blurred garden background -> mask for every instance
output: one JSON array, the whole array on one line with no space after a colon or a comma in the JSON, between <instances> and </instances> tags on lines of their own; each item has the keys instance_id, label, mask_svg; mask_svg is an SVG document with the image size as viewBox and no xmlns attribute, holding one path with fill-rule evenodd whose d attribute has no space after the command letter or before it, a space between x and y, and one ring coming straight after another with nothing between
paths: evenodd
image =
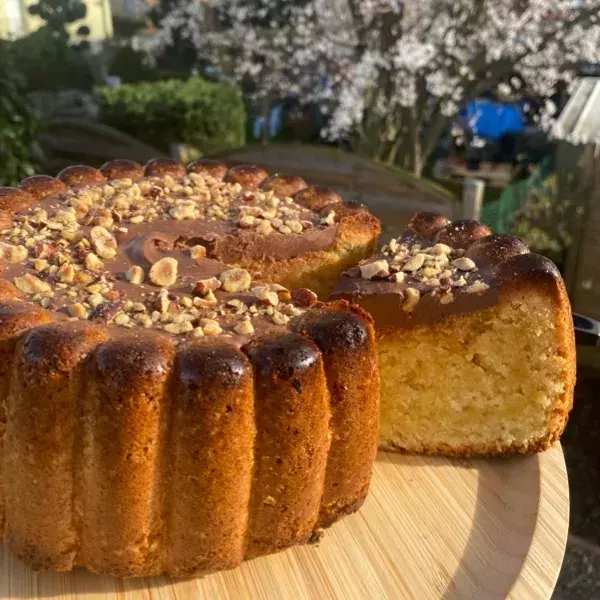
<instances>
[{"instance_id":1,"label":"blurred garden background","mask_svg":"<svg viewBox=\"0 0 600 600\"><path fill-rule=\"evenodd\" d=\"M600 1L591 0L219 0L0 0L0 186L12 186L35 172L55 174L67 165L81 163L99 166L111 158L131 158L143 163L154 156L169 155L187 162L201 156L218 156L231 163L257 163L273 171L294 172L315 183L334 186L347 198L365 202L384 221L386 234L400 229L415 210L434 210L454 217L477 216L498 231L518 234L536 251L552 257L563 273L575 311L600 320ZM593 445L600 435L600 412L593 404L600 380L600 360L592 349L580 352L580 400L565 439L572 484L574 517L567 561L556 593L558 598L600 598L600 488L600 471ZM474 179L482 205L464 199L471 199ZM581 447L589 443L595 457Z\"/></svg>"}]
</instances>

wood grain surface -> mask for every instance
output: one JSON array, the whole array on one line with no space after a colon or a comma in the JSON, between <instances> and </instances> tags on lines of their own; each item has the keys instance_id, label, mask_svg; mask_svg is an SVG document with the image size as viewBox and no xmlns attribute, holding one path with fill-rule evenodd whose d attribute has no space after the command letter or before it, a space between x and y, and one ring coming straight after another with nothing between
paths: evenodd
<instances>
[{"instance_id":1,"label":"wood grain surface","mask_svg":"<svg viewBox=\"0 0 600 600\"><path fill-rule=\"evenodd\" d=\"M464 599L524 598L531 600L550 598L561 566L567 536L569 508L568 484L562 451L559 444L541 455L503 460L452 460L379 453L370 494L362 510L332 527L318 546L301 547L244 563L239 569L192 580L172 580L166 577L123 580L83 572L34 574L0 545L0 599L28 598L146 600L231 599L395 599Z\"/></svg>"}]
</instances>

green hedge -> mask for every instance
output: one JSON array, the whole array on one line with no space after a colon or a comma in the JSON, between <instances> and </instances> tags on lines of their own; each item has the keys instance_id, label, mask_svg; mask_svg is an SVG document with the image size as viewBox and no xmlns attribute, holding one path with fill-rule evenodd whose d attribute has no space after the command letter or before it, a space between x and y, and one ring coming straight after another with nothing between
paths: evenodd
<instances>
[{"instance_id":1,"label":"green hedge","mask_svg":"<svg viewBox=\"0 0 600 600\"><path fill-rule=\"evenodd\" d=\"M40 164L43 157L41 148L38 140L40 124L25 100L24 87L24 79L0 46L0 186L14 186L22 179L33 174L40 168Z\"/></svg>"},{"instance_id":2,"label":"green hedge","mask_svg":"<svg viewBox=\"0 0 600 600\"><path fill-rule=\"evenodd\" d=\"M28 35L6 44L6 48L12 61L17 65L25 81L25 91L46 90L58 90L68 88L91 90L94 84L94 79L92 68L87 59L86 53L69 45L65 40L58 37L47 27L43 27Z\"/></svg>"},{"instance_id":3,"label":"green hedge","mask_svg":"<svg viewBox=\"0 0 600 600\"><path fill-rule=\"evenodd\" d=\"M122 85L114 88L103 87L97 89L100 101L102 122L134 137L165 152L169 152L171 143L184 143L194 147L204 154L208 154L241 146L245 140L245 109L238 88L220 83L212 83L197 76L186 81L172 80Z\"/></svg>"}]
</instances>

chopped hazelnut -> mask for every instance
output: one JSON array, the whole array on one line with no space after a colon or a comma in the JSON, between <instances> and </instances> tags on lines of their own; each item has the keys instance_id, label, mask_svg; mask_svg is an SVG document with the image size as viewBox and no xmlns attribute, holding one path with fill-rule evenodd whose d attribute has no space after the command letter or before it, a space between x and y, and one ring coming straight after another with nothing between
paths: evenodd
<instances>
[{"instance_id":1,"label":"chopped hazelnut","mask_svg":"<svg viewBox=\"0 0 600 600\"><path fill-rule=\"evenodd\" d=\"M252 288L252 292L255 297L262 301L263 301L272 306L275 306L279 304L279 297L276 291L272 291L269 286L257 286Z\"/></svg>"},{"instance_id":2,"label":"chopped hazelnut","mask_svg":"<svg viewBox=\"0 0 600 600\"><path fill-rule=\"evenodd\" d=\"M256 230L259 234L263 235L267 235L273 232L273 228L270 222L266 220L262 220L256 228Z\"/></svg>"},{"instance_id":3,"label":"chopped hazelnut","mask_svg":"<svg viewBox=\"0 0 600 600\"><path fill-rule=\"evenodd\" d=\"M425 261L426 255L423 253L417 253L410 258L404 265L402 268L403 271L408 272L413 272L419 270L423 265Z\"/></svg>"},{"instance_id":4,"label":"chopped hazelnut","mask_svg":"<svg viewBox=\"0 0 600 600\"><path fill-rule=\"evenodd\" d=\"M67 308L69 316L79 319L87 319L88 315L86 308L80 303L74 303Z\"/></svg>"},{"instance_id":5,"label":"chopped hazelnut","mask_svg":"<svg viewBox=\"0 0 600 600\"><path fill-rule=\"evenodd\" d=\"M476 280L473 284L466 288L467 293L477 293L486 291L490 286L484 282L480 280Z\"/></svg>"},{"instance_id":6,"label":"chopped hazelnut","mask_svg":"<svg viewBox=\"0 0 600 600\"><path fill-rule=\"evenodd\" d=\"M376 277L385 277L389 275L389 263L385 260L379 260L373 262L364 264L359 266L361 277L364 279L372 279Z\"/></svg>"},{"instance_id":7,"label":"chopped hazelnut","mask_svg":"<svg viewBox=\"0 0 600 600\"><path fill-rule=\"evenodd\" d=\"M418 303L420 299L420 294L419 290L415 288L410 287L405 290L405 301L401 309L407 312L411 312L415 308Z\"/></svg>"},{"instance_id":8,"label":"chopped hazelnut","mask_svg":"<svg viewBox=\"0 0 600 600\"><path fill-rule=\"evenodd\" d=\"M27 273L21 277L14 277L14 286L20 291L26 294L30 294L43 293L51 291L51 286L46 282L39 279L33 275Z\"/></svg>"},{"instance_id":9,"label":"chopped hazelnut","mask_svg":"<svg viewBox=\"0 0 600 600\"><path fill-rule=\"evenodd\" d=\"M99 293L95 293L88 296L87 301L93 309L94 308L95 308L101 304L103 304L105 301L104 297Z\"/></svg>"},{"instance_id":10,"label":"chopped hazelnut","mask_svg":"<svg viewBox=\"0 0 600 600\"><path fill-rule=\"evenodd\" d=\"M431 252L436 255L448 255L452 253L452 248L449 246L445 244L441 243L437 243L432 247Z\"/></svg>"},{"instance_id":11,"label":"chopped hazelnut","mask_svg":"<svg viewBox=\"0 0 600 600\"><path fill-rule=\"evenodd\" d=\"M292 232L298 234L302 233L303 229L302 223L300 221L296 220L288 220L284 223L291 231Z\"/></svg>"},{"instance_id":12,"label":"chopped hazelnut","mask_svg":"<svg viewBox=\"0 0 600 600\"><path fill-rule=\"evenodd\" d=\"M237 223L238 227L243 228L252 228L256 226L257 225L257 221L255 217L251 215L247 214L246 214L239 219Z\"/></svg>"},{"instance_id":13,"label":"chopped hazelnut","mask_svg":"<svg viewBox=\"0 0 600 600\"><path fill-rule=\"evenodd\" d=\"M200 308L206 308L218 305L218 301L212 290L208 290L203 296L199 297L198 296L193 299L193 303L195 307Z\"/></svg>"},{"instance_id":14,"label":"chopped hazelnut","mask_svg":"<svg viewBox=\"0 0 600 600\"><path fill-rule=\"evenodd\" d=\"M458 269L462 271L469 271L475 268L475 264L473 260L472 260L467 257L461 257L452 261L452 265Z\"/></svg>"},{"instance_id":15,"label":"chopped hazelnut","mask_svg":"<svg viewBox=\"0 0 600 600\"><path fill-rule=\"evenodd\" d=\"M235 268L222 272L219 278L224 291L234 293L248 290L251 283L251 278L250 274L247 270L240 268Z\"/></svg>"},{"instance_id":16,"label":"chopped hazelnut","mask_svg":"<svg viewBox=\"0 0 600 600\"><path fill-rule=\"evenodd\" d=\"M63 263L60 267L57 274L59 279L62 283L72 283L74 280L75 270L72 264L68 263Z\"/></svg>"},{"instance_id":17,"label":"chopped hazelnut","mask_svg":"<svg viewBox=\"0 0 600 600\"><path fill-rule=\"evenodd\" d=\"M36 271L40 272L46 269L48 262L46 259L36 259L33 264Z\"/></svg>"},{"instance_id":18,"label":"chopped hazelnut","mask_svg":"<svg viewBox=\"0 0 600 600\"><path fill-rule=\"evenodd\" d=\"M180 323L171 323L165 326L164 329L167 332L173 334L180 334L187 333L193 330L194 328L191 322L187 321L184 321Z\"/></svg>"},{"instance_id":19,"label":"chopped hazelnut","mask_svg":"<svg viewBox=\"0 0 600 600\"><path fill-rule=\"evenodd\" d=\"M223 331L220 325L215 319L202 319L201 323L204 335L210 336L214 336L219 335Z\"/></svg>"},{"instance_id":20,"label":"chopped hazelnut","mask_svg":"<svg viewBox=\"0 0 600 600\"><path fill-rule=\"evenodd\" d=\"M198 281L194 286L192 293L193 295L203 297L209 293L221 288L221 283L215 276L210 278Z\"/></svg>"},{"instance_id":21,"label":"chopped hazelnut","mask_svg":"<svg viewBox=\"0 0 600 600\"><path fill-rule=\"evenodd\" d=\"M249 335L255 332L255 328L249 320L243 320L233 328L236 333L240 335Z\"/></svg>"},{"instance_id":22,"label":"chopped hazelnut","mask_svg":"<svg viewBox=\"0 0 600 600\"><path fill-rule=\"evenodd\" d=\"M272 315L271 318L274 324L278 325L282 325L286 324L289 320L289 317L276 310L274 310Z\"/></svg>"},{"instance_id":23,"label":"chopped hazelnut","mask_svg":"<svg viewBox=\"0 0 600 600\"><path fill-rule=\"evenodd\" d=\"M190 248L190 254L191 258L197 262L199 262L206 257L207 253L206 248L201 245L196 245Z\"/></svg>"},{"instance_id":24,"label":"chopped hazelnut","mask_svg":"<svg viewBox=\"0 0 600 600\"><path fill-rule=\"evenodd\" d=\"M165 257L156 262L151 268L149 274L149 279L154 284L163 287L167 287L172 285L176 282L178 273L178 264L177 260L171 257Z\"/></svg>"},{"instance_id":25,"label":"chopped hazelnut","mask_svg":"<svg viewBox=\"0 0 600 600\"><path fill-rule=\"evenodd\" d=\"M115 317L114 319L114 323L121 326L129 324L130 320L130 317L124 313L118 313Z\"/></svg>"},{"instance_id":26,"label":"chopped hazelnut","mask_svg":"<svg viewBox=\"0 0 600 600\"><path fill-rule=\"evenodd\" d=\"M159 311L162 314L168 313L171 303L167 293L160 293L156 299L153 306L155 310Z\"/></svg>"},{"instance_id":27,"label":"chopped hazelnut","mask_svg":"<svg viewBox=\"0 0 600 600\"><path fill-rule=\"evenodd\" d=\"M102 270L104 264L97 255L91 252L86 255L84 263L86 268L92 271L96 272Z\"/></svg>"},{"instance_id":28,"label":"chopped hazelnut","mask_svg":"<svg viewBox=\"0 0 600 600\"><path fill-rule=\"evenodd\" d=\"M101 226L93 226L90 232L90 238L95 252L100 258L109 259L114 258L116 254L117 244L116 240L112 234L105 228Z\"/></svg>"},{"instance_id":29,"label":"chopped hazelnut","mask_svg":"<svg viewBox=\"0 0 600 600\"><path fill-rule=\"evenodd\" d=\"M315 304L318 300L317 294L311 290L307 288L299 288L301 289L292 290L291 295L291 299L295 302L304 307L309 307Z\"/></svg>"},{"instance_id":30,"label":"chopped hazelnut","mask_svg":"<svg viewBox=\"0 0 600 600\"><path fill-rule=\"evenodd\" d=\"M15 264L21 262L26 259L28 255L28 251L26 247L21 245L15 246L8 244L0 242L0 259L5 261L10 264Z\"/></svg>"},{"instance_id":31,"label":"chopped hazelnut","mask_svg":"<svg viewBox=\"0 0 600 600\"><path fill-rule=\"evenodd\" d=\"M405 277L405 273L400 271L396 272L391 275L390 280L397 283L401 283L404 281Z\"/></svg>"},{"instance_id":32,"label":"chopped hazelnut","mask_svg":"<svg viewBox=\"0 0 600 600\"><path fill-rule=\"evenodd\" d=\"M334 224L335 222L335 211L331 210L325 217L321 219L321 224L330 226Z\"/></svg>"},{"instance_id":33,"label":"chopped hazelnut","mask_svg":"<svg viewBox=\"0 0 600 600\"><path fill-rule=\"evenodd\" d=\"M144 271L141 267L137 265L133 265L126 273L126 279L131 283L135 285L140 285L144 280Z\"/></svg>"},{"instance_id":34,"label":"chopped hazelnut","mask_svg":"<svg viewBox=\"0 0 600 600\"><path fill-rule=\"evenodd\" d=\"M169 213L172 218L176 220L193 219L195 215L196 207L196 203L192 200L182 200L176 203L174 207L170 209Z\"/></svg>"}]
</instances>

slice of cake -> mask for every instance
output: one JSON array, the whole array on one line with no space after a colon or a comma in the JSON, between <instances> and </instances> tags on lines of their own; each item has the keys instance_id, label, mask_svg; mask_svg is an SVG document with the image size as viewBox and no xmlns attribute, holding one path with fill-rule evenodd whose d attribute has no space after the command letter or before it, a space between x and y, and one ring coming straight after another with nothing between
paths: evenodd
<instances>
[{"instance_id":1,"label":"slice of cake","mask_svg":"<svg viewBox=\"0 0 600 600\"><path fill-rule=\"evenodd\" d=\"M381 381L381 448L410 452L464 456L535 452L547 448L561 435L571 408L576 369L572 316L564 284L553 262L532 252L516 237L492 233L487 226L476 221L450 221L434 213L417 213L401 236L383 247L380 253L344 274L332 298L345 298L364 307L375 319Z\"/></svg>"}]
</instances>

